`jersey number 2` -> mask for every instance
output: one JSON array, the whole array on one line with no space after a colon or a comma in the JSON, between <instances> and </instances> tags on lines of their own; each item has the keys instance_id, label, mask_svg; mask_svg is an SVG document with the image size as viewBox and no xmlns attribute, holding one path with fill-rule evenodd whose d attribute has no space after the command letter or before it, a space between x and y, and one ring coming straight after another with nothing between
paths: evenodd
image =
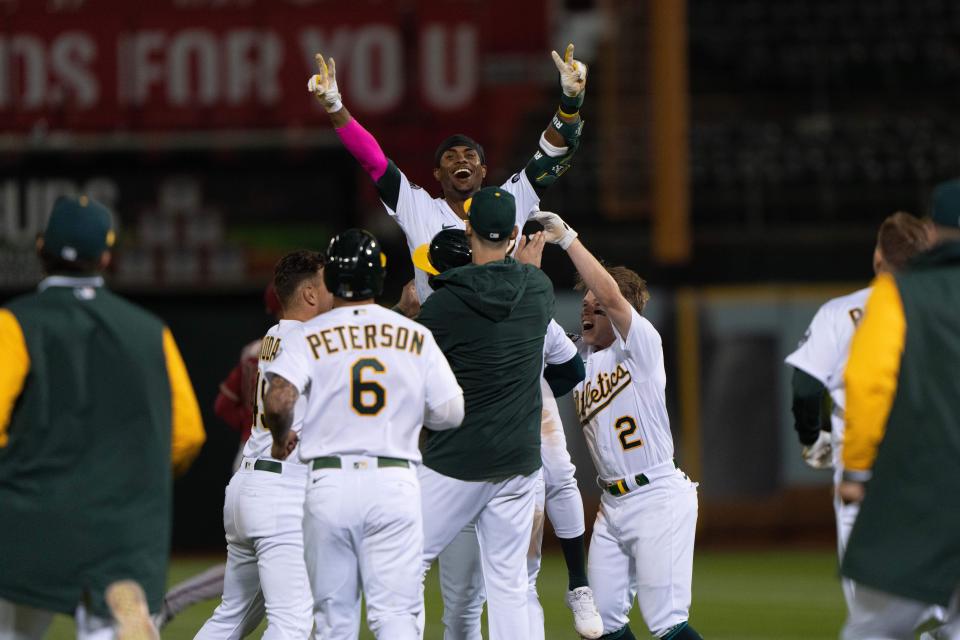
<instances>
[{"instance_id":1,"label":"jersey number 2","mask_svg":"<svg viewBox=\"0 0 960 640\"><path fill-rule=\"evenodd\" d=\"M371 369L374 374L383 374L387 368L376 358L365 358L358 360L351 368L351 403L353 408L358 414L366 416L377 416L385 406L386 396L386 389L376 381L364 380L364 373L366 369Z\"/></svg>"},{"instance_id":2,"label":"jersey number 2","mask_svg":"<svg viewBox=\"0 0 960 640\"><path fill-rule=\"evenodd\" d=\"M637 432L637 424L634 418L630 416L624 416L616 420L615 428L619 433L619 440L624 450L627 450L644 445L642 441L639 437L632 440L628 439Z\"/></svg>"}]
</instances>

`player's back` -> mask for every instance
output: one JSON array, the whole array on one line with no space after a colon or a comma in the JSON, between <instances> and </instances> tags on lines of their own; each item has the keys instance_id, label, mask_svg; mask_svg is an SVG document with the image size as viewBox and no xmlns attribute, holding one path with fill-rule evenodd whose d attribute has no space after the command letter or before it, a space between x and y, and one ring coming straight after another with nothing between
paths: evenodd
<instances>
[{"instance_id":1,"label":"player's back","mask_svg":"<svg viewBox=\"0 0 960 640\"><path fill-rule=\"evenodd\" d=\"M443 357L429 331L422 325L375 304L339 307L304 323L295 336L290 336L280 357L267 370L292 380L309 378L300 447L300 458L305 461L318 457L351 454L400 458L420 462L418 436L423 423L430 385ZM446 397L436 397L442 402L461 392L454 382Z\"/></svg>"},{"instance_id":2,"label":"player's back","mask_svg":"<svg viewBox=\"0 0 960 640\"><path fill-rule=\"evenodd\" d=\"M818 310L800 341L798 348L785 359L786 364L799 369L820 381L829 392L836 408L832 422L836 437L841 437L843 429L842 409L845 404L845 396L843 386L843 373L849 354L850 344L871 291L869 287L827 301Z\"/></svg>"}]
</instances>

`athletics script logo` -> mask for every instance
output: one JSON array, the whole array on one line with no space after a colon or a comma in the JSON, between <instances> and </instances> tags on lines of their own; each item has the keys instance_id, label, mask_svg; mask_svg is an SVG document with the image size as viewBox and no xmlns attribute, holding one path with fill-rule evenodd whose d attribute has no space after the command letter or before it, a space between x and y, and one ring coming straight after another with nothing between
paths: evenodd
<instances>
[{"instance_id":1,"label":"athletics script logo","mask_svg":"<svg viewBox=\"0 0 960 640\"><path fill-rule=\"evenodd\" d=\"M631 377L630 373L623 364L619 364L613 373L599 373L595 380L590 380L585 383L582 391L574 391L574 404L582 426L587 424L594 416L608 406L612 399L631 383Z\"/></svg>"}]
</instances>

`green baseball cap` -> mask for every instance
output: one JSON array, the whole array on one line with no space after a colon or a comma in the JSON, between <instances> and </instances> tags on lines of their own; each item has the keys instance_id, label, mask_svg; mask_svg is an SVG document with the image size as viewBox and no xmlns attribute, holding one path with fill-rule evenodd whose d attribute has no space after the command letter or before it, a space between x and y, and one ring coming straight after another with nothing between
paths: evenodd
<instances>
[{"instance_id":1,"label":"green baseball cap","mask_svg":"<svg viewBox=\"0 0 960 640\"><path fill-rule=\"evenodd\" d=\"M81 260L95 260L114 245L115 239L112 214L105 206L84 195L75 198L65 196L58 198L55 202L43 235L42 253L71 262Z\"/></svg>"},{"instance_id":2,"label":"green baseball cap","mask_svg":"<svg viewBox=\"0 0 960 640\"><path fill-rule=\"evenodd\" d=\"M960 178L939 183L933 191L930 215L933 221L939 225L951 227L960 227Z\"/></svg>"},{"instance_id":3,"label":"green baseball cap","mask_svg":"<svg viewBox=\"0 0 960 640\"><path fill-rule=\"evenodd\" d=\"M486 239L496 242L508 240L513 229L516 225L516 207L514 195L497 187L486 187L476 193L466 201L464 207L469 216L470 225L474 232Z\"/></svg>"}]
</instances>

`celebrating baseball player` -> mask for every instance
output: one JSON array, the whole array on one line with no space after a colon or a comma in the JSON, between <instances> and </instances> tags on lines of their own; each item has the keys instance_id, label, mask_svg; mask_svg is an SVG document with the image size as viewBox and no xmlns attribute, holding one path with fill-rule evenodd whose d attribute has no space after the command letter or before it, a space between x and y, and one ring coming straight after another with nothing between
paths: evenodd
<instances>
[{"instance_id":1,"label":"celebrating baseball player","mask_svg":"<svg viewBox=\"0 0 960 640\"><path fill-rule=\"evenodd\" d=\"M323 281L334 296L333 310L305 323L285 338L282 351L265 368L270 385L264 400L265 423L273 433L273 457L286 458L296 440L293 424L299 398L305 402L299 457L310 466L303 520L303 540L318 635L326 640L357 638L355 609L362 589L366 602L369 627L379 639L400 640L421 638L423 526L416 466L421 459L417 441L423 424L436 431L459 427L464 415L463 392L431 333L424 326L373 303L382 290L385 258L374 235L353 228L336 236L329 245Z\"/></svg>"},{"instance_id":2,"label":"celebrating baseball player","mask_svg":"<svg viewBox=\"0 0 960 640\"><path fill-rule=\"evenodd\" d=\"M828 301L818 310L796 349L784 361L793 368L793 413L804 460L811 467L821 469L834 468L834 509L836 518L838 553L842 560L849 535L859 510L859 502L844 502L836 490L842 478L842 446L844 431L845 392L843 378L851 341L871 291L869 287ZM928 236L922 221L908 213L898 212L886 218L880 226L873 256L873 266L875 274L890 273L903 268L912 257L927 247ZM848 609L855 606L854 586L852 580L842 579L842 586Z\"/></svg>"},{"instance_id":3,"label":"celebrating baseball player","mask_svg":"<svg viewBox=\"0 0 960 640\"><path fill-rule=\"evenodd\" d=\"M481 188L487 172L483 147L466 135L456 134L442 141L435 152L433 174L442 189L443 197L435 198L413 183L385 155L374 137L350 115L337 86L335 61L317 54L318 73L311 77L307 86L324 107L343 144L370 176L389 215L395 219L405 233L410 252L424 251L433 237L444 228L464 229L467 215L463 204ZM574 48L571 43L562 56L552 51L562 90L560 106L540 138L539 147L527 165L500 186L516 200L515 223L520 229L536 210L546 189L569 168L579 143L583 123L579 112L585 97L587 67L573 58ZM600 623L588 582L585 564L583 503L573 473L574 469L560 433L544 440L545 454L546 508L560 541L569 572L567 604L573 611L576 630L589 639L597 636ZM444 621L450 638L476 640L480 637L480 613L483 601L476 533L470 526L440 559L441 582L444 600ZM421 304L431 295L427 272L417 269L414 276Z\"/></svg>"},{"instance_id":4,"label":"celebrating baseball player","mask_svg":"<svg viewBox=\"0 0 960 640\"><path fill-rule=\"evenodd\" d=\"M556 321L551 319L544 342L544 374L541 383L543 406L541 417L541 455L545 460L552 452L561 450L566 454L565 437L555 397L563 396L584 378L583 362L575 345ZM542 475L537 484L536 491L533 529L527 556L528 590L527 613L529 619L527 640L535 640L544 638L544 616L536 586L541 563L541 557L545 502L545 483ZM414 255L415 266L431 275L428 282L432 285L433 276L472 262L472 251L464 230L449 229L438 232L425 251L418 250ZM468 590L460 589L457 593L467 593L472 600L464 608L479 621L483 603L481 584ZM543 247L542 233L537 233L526 245L530 252L522 250L517 254L530 253L531 264L538 266ZM556 461L551 465L544 463L544 475L555 469L564 469L563 464L573 465L565 454L565 461ZM479 547L463 545L457 551L466 555L475 553L479 564ZM473 581L477 574L463 575L462 581ZM555 446L545 446L545 442L552 439L561 441ZM596 636L602 634L597 615ZM567 471L572 478L575 467ZM464 536L459 536L455 543L463 541ZM447 572L443 577L449 578L453 572ZM450 590L457 585L447 585Z\"/></svg>"},{"instance_id":5,"label":"celebrating baseball player","mask_svg":"<svg viewBox=\"0 0 960 640\"><path fill-rule=\"evenodd\" d=\"M528 627L526 554L533 524L535 496L541 468L540 443L541 406L540 381L542 377L544 337L555 304L552 282L538 269L505 256L509 245L517 236L515 201L509 192L495 187L483 188L464 204L469 216L466 232L471 244L472 263L433 277L434 294L423 304L419 319L433 334L463 386L467 412L463 425L457 432L428 432L420 478L424 499L424 575L434 559L470 524L475 524L480 545L483 577L489 606L490 637L495 640L515 638Z\"/></svg>"},{"instance_id":6,"label":"celebrating baseball player","mask_svg":"<svg viewBox=\"0 0 960 640\"><path fill-rule=\"evenodd\" d=\"M697 486L673 463L674 448L665 401L666 379L661 338L654 326L640 314L649 297L645 283L636 273L623 267L604 268L577 238L578 234L555 213L541 212L533 217L544 226L545 239L564 248L578 271L585 292L581 317L583 337L591 352L586 362L587 377L574 392L574 402L604 491L591 542L588 570L603 624L604 638L635 638L627 623L635 595L645 622L654 635L665 640L696 640L702 638L688 623L691 594L693 552L697 513Z\"/></svg>"},{"instance_id":7,"label":"celebrating baseball player","mask_svg":"<svg viewBox=\"0 0 960 640\"><path fill-rule=\"evenodd\" d=\"M271 457L272 437L264 425L261 404L267 388L265 368L281 354L289 341L288 334L303 322L332 308L332 297L323 282L323 255L312 251L297 251L283 257L276 265L274 283L282 311L282 319L268 330L261 343L252 418L252 432L245 445L240 465L226 489L224 509L224 522L227 544L227 565L221 603L195 637L199 640L241 638L256 628L266 610L267 622L264 638L308 638L313 627L312 604L304 559L302 528L303 507L307 468L294 454L282 460ZM291 430L292 451L301 428L304 400L302 396L295 406Z\"/></svg>"}]
</instances>

